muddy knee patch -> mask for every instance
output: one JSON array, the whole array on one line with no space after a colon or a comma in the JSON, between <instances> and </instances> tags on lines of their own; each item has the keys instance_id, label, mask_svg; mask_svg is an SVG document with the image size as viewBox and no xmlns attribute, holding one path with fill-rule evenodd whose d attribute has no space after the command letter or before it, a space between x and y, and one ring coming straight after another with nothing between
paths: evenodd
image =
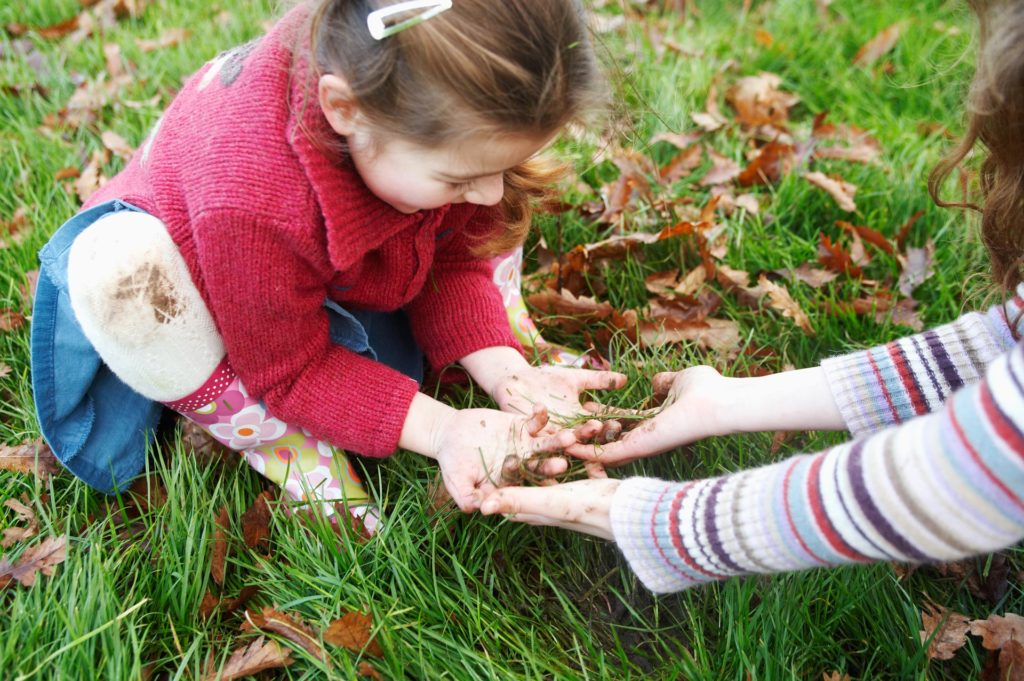
<instances>
[{"instance_id":1,"label":"muddy knee patch","mask_svg":"<svg viewBox=\"0 0 1024 681\"><path fill-rule=\"evenodd\" d=\"M184 312L184 306L178 295L174 283L166 274L162 266L152 263L144 263L132 273L121 278L117 281L113 298L119 301L140 301L152 309L155 321L161 324L167 324Z\"/></svg>"}]
</instances>

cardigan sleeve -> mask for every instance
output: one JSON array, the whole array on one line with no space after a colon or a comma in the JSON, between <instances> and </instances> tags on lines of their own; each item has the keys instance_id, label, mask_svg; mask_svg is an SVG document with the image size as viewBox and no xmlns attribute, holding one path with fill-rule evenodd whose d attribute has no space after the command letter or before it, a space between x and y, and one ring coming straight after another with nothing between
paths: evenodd
<instances>
[{"instance_id":1,"label":"cardigan sleeve","mask_svg":"<svg viewBox=\"0 0 1024 681\"><path fill-rule=\"evenodd\" d=\"M856 435L870 432L940 408L951 393L963 386L978 382L990 362L1014 345L1013 325L1023 334L1024 288L1022 283L1013 298L982 313L968 313L951 323L874 348L824 360L821 364L836 402L849 430Z\"/></svg>"},{"instance_id":2,"label":"cardigan sleeve","mask_svg":"<svg viewBox=\"0 0 1024 681\"><path fill-rule=\"evenodd\" d=\"M310 431L315 437L368 456L386 456L395 451L411 401L418 389L416 381L391 368L330 342L328 313L323 309L325 282L330 276L329 264L314 261L306 254L323 252L323 248L282 224L240 213L227 211L199 216L194 225L199 266L202 273L208 306L222 335L230 363L252 395L262 400L275 417Z\"/></svg>"},{"instance_id":3,"label":"cardigan sleeve","mask_svg":"<svg viewBox=\"0 0 1024 681\"><path fill-rule=\"evenodd\" d=\"M983 379L954 393L943 409L817 454L802 455L771 465L716 478L677 483L645 478L624 479L612 499L611 522L616 542L643 583L654 592L670 592L736 575L787 571L840 564L887 560L915 562L944 561L989 552L1014 544L1024 538L1024 342L993 360Z\"/></svg>"},{"instance_id":4,"label":"cardigan sleeve","mask_svg":"<svg viewBox=\"0 0 1024 681\"><path fill-rule=\"evenodd\" d=\"M434 370L439 369L477 350L497 346L510 346L522 352L522 348L512 333L501 296L494 282L491 263L472 254L472 247L503 224L498 211L492 208L477 209L463 228L456 229L436 253L431 272L421 292L406 308L414 334Z\"/></svg>"}]
</instances>

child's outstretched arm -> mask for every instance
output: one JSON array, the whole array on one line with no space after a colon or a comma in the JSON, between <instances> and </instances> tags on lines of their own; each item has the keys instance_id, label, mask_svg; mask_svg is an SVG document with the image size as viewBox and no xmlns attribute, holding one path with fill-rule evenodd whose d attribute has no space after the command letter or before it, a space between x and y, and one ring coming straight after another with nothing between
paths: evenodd
<instances>
[{"instance_id":1,"label":"child's outstretched arm","mask_svg":"<svg viewBox=\"0 0 1024 681\"><path fill-rule=\"evenodd\" d=\"M967 313L951 323L869 349L827 359L818 367L753 378L726 378L710 367L694 367L681 372L658 374L652 380L655 396L666 396L666 406L618 442L600 447L577 445L569 453L611 465L658 453L707 437L732 433L783 430L849 430L855 435L865 434L938 409L955 390L978 382L990 362L1014 345L1013 324L1024 333L1024 284L1011 299L986 311Z\"/></svg>"},{"instance_id":2,"label":"child's outstretched arm","mask_svg":"<svg viewBox=\"0 0 1024 681\"><path fill-rule=\"evenodd\" d=\"M655 397L664 399L663 408L638 413L653 415L616 442L602 445L575 445L568 450L575 456L607 465L617 465L639 458L656 454L708 437L735 433L780 430L842 430L846 427L823 371L818 367L753 378L726 378L710 366L697 366L682 371L656 374L651 381Z\"/></svg>"},{"instance_id":3,"label":"child's outstretched arm","mask_svg":"<svg viewBox=\"0 0 1024 681\"><path fill-rule=\"evenodd\" d=\"M542 476L556 475L565 471L568 465L564 458L554 457L529 461L534 455L550 452L560 452L576 440L571 432L549 427L546 412L538 410L527 416L518 416L491 409L456 409L418 392L413 399L401 433L399 446L437 460L447 489L460 509L467 512L476 510L485 496L509 481L508 473L526 465Z\"/></svg>"},{"instance_id":4,"label":"child's outstretched arm","mask_svg":"<svg viewBox=\"0 0 1024 681\"><path fill-rule=\"evenodd\" d=\"M935 562L985 553L1017 543L1024 533L1024 343L994 360L982 381L958 390L940 411L924 415L817 454L796 456L775 464L720 477L677 483L648 478L579 481L550 487L504 488L484 501L482 512L511 514L515 520L613 537L642 581L654 592L668 592L737 575L789 571L822 566L885 560Z\"/></svg>"}]
</instances>

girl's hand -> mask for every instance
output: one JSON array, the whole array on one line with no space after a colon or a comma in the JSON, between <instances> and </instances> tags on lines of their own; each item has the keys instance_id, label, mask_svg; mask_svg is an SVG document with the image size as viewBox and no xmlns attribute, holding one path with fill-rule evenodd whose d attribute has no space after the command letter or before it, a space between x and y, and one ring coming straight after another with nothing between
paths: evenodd
<instances>
[{"instance_id":1,"label":"girl's hand","mask_svg":"<svg viewBox=\"0 0 1024 681\"><path fill-rule=\"evenodd\" d=\"M559 527L607 539L613 539L610 518L611 502L620 481L606 478L583 480L541 487L506 487L491 494L483 502L481 510L484 515L503 514L511 520L530 524Z\"/></svg>"},{"instance_id":2,"label":"girl's hand","mask_svg":"<svg viewBox=\"0 0 1024 681\"><path fill-rule=\"evenodd\" d=\"M526 418L491 409L474 409L454 410L432 429L432 455L438 462L445 485L457 505L464 512L476 511L485 497L499 487L521 480L521 467L525 465L532 472L542 476L551 476L566 472L568 462L562 457L535 459L536 454L562 451L576 441L572 431L560 430L548 424L547 413L541 407Z\"/></svg>"},{"instance_id":3,"label":"girl's hand","mask_svg":"<svg viewBox=\"0 0 1024 681\"><path fill-rule=\"evenodd\" d=\"M724 377L714 368L707 366L697 366L678 372L667 372L656 374L651 381L655 399L665 400L661 408L642 412L630 412L634 415L653 415L617 441L601 445L576 444L568 449L568 453L585 460L613 466L622 464L635 459L660 453L710 436L731 433L723 418L722 405L728 404L736 380ZM600 413L625 414L624 410L603 410L599 405L587 404L589 410Z\"/></svg>"},{"instance_id":4,"label":"girl's hand","mask_svg":"<svg viewBox=\"0 0 1024 681\"><path fill-rule=\"evenodd\" d=\"M490 392L501 410L521 414L531 414L535 405L543 405L555 421L564 424L577 419L581 416L588 417L592 415L580 402L580 394L586 390L611 390L623 387L628 379L625 375L617 372L546 366L536 367L525 365L498 378Z\"/></svg>"}]
</instances>

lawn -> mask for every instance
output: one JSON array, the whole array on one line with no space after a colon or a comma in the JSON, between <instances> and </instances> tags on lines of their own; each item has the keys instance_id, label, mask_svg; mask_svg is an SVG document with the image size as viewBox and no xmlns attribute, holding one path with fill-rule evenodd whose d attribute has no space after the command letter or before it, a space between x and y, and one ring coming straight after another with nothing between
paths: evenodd
<instances>
[{"instance_id":1,"label":"lawn","mask_svg":"<svg viewBox=\"0 0 1024 681\"><path fill-rule=\"evenodd\" d=\"M1023 609L1018 550L946 567L909 571L893 564L744 579L656 598L638 584L614 546L564 532L432 509L430 487L436 470L422 457L401 453L371 471L371 485L383 508L384 530L367 543L338 539L326 523L305 524L272 508L268 541L245 544L242 516L265 487L257 473L202 455L173 431L149 458L148 496L106 499L66 474L44 477L0 470L0 500L21 500L37 518L38 536L15 542L1 551L10 562L49 536L67 536L66 559L29 587L13 583L0 592L0 679L200 679L255 636L241 626L267 606L305 620L314 640L268 634L292 655L293 663L262 678L969 679L980 674L988 655L974 636L949 661L931 659L921 639L922 609L932 603L978 619ZM927 198L926 175L963 125L959 113L972 66L972 22L961 2L872 0L702 1L682 14L676 2L595 1L595 42L605 60L614 106L587 129L577 129L555 144L577 172L562 188L558 212L540 213L527 245L527 272L546 271L555 258L578 246L696 220L715 192L714 228L703 248L693 236L681 235L587 264L577 291L619 310L652 316L645 277L702 266L703 258L755 275L853 257L863 273L846 272L820 287L774 274L806 315L813 334L764 298L746 302L719 281L707 281L720 300L712 316L735 325L737 340L727 348L696 342L641 344L618 322L589 324L584 330L538 310L536 318L548 338L575 348L594 344L632 383L615 400L623 406L644 406L650 391L643 375L668 368L714 362L726 372L739 375L815 365L822 358L913 332L907 324L937 325L986 302L985 266L972 221L958 212L938 209ZM38 0L0 5L0 444L15 445L40 438L31 400L27 289L37 250L80 203L75 188L95 184L93 170L111 177L124 162L115 152L106 157L114 133L135 148L185 78L220 51L259 34L280 9L267 1L199 0L126 3L139 11L73 34L49 37L42 31L83 12L76 0ZM800 146L813 132L814 118L855 126L878 143L870 163L794 155L794 165L768 184L712 183L705 178L722 167L708 154L673 176L660 177L681 150L658 135L700 130L693 116L717 108L725 124L695 142L744 168L758 143L728 102L733 84L762 72L779 75L779 90L799 98L778 125ZM804 451L816 451L840 439L833 433L764 434L710 440L623 468L612 474L647 474L674 479L721 474ZM836 224L845 220L931 261L931 275L908 295L880 296L908 269L895 256ZM369 613L380 656L319 642L330 622L354 611ZM800 176L813 168L856 185L854 212ZM898 39L881 53L854 60L862 46L897 25ZM218 546L230 545L222 585L210 573ZM468 388L451 391L445 398L459 406L485 403ZM0 527L24 527L12 505L0 508ZM830 261L819 261L823 236L840 245ZM242 607L211 607L211 600L251 596ZM227 529L218 529L217 516L226 507ZM959 173L946 192L960 196ZM894 314L881 301L905 301Z\"/></svg>"}]
</instances>

